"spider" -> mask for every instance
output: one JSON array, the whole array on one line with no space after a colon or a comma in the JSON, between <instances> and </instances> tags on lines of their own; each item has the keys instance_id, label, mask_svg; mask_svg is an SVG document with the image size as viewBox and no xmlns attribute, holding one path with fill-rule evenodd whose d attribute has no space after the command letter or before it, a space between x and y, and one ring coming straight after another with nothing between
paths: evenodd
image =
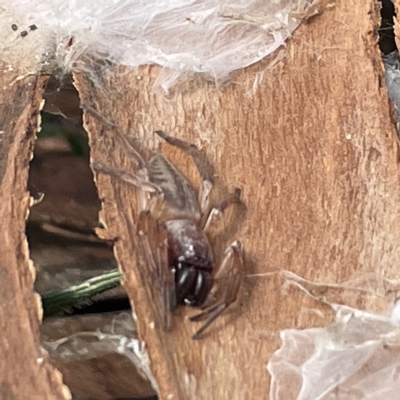
<instances>
[{"instance_id":1,"label":"spider","mask_svg":"<svg viewBox=\"0 0 400 400\"><path fill-rule=\"evenodd\" d=\"M201 183L198 200L193 188L185 176L165 157L156 151L147 162L132 146L120 128L104 119L97 111L87 106L81 106L84 110L115 129L117 140L136 167L135 173L121 169L110 167L93 160L91 164L92 168L101 173L116 177L135 186L138 201L139 213L137 232L149 269L156 277L161 289L163 309L163 329L168 330L170 323L170 315L179 303L204 308L201 312L189 318L192 322L205 318L207 319L191 337L195 340L229 305L235 302L244 272L243 247L239 241L235 241L226 248L224 258L219 265L215 266L214 258L208 237L210 229L221 214L229 205L240 201L240 190L236 189L220 201L209 211L209 196L213 186L213 177L205 157L196 146L166 134L159 130L154 132L168 143L179 148L190 155L201 177Z\"/></svg>"}]
</instances>

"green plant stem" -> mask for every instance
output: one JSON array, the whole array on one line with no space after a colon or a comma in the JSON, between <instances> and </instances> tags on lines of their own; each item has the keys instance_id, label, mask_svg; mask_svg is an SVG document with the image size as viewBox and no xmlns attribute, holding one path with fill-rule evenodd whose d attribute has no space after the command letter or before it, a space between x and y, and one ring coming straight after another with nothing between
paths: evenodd
<instances>
[{"instance_id":1,"label":"green plant stem","mask_svg":"<svg viewBox=\"0 0 400 400\"><path fill-rule=\"evenodd\" d=\"M117 286L121 283L122 275L118 270L112 270L103 274L87 280L79 284L71 286L63 290L52 292L42 295L42 304L44 312L44 318L56 315L63 312L68 312L68 309L72 307L77 307L90 301L90 298L103 292L111 289Z\"/></svg>"}]
</instances>

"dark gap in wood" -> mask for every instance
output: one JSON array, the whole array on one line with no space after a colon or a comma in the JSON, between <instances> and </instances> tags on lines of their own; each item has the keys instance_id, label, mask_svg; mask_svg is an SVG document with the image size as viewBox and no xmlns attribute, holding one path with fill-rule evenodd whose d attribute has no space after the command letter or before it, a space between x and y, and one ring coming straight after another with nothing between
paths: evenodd
<instances>
[{"instance_id":1,"label":"dark gap in wood","mask_svg":"<svg viewBox=\"0 0 400 400\"><path fill-rule=\"evenodd\" d=\"M382 5L380 12L381 18L381 22L380 26L378 30L379 38L379 47L381 52L386 55L394 51L397 51L397 46L396 46L394 30L393 28L394 24L394 18L396 15L395 11L394 6L391 0L380 0Z\"/></svg>"},{"instance_id":2,"label":"dark gap in wood","mask_svg":"<svg viewBox=\"0 0 400 400\"><path fill-rule=\"evenodd\" d=\"M398 133L399 133L400 109L400 66L398 49L396 44L394 28L394 19L396 15L394 4L391 0L380 0L381 4L380 15L381 18L380 25L378 29L378 36L379 38L378 45L381 52L382 59L384 66L385 78L385 82L390 102L394 105L390 117Z\"/></svg>"}]
</instances>

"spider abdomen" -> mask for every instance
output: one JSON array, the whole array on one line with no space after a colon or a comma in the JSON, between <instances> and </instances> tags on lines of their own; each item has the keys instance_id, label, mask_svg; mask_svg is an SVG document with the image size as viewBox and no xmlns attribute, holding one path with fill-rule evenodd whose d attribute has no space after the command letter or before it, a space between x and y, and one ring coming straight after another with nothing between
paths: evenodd
<instances>
[{"instance_id":1,"label":"spider abdomen","mask_svg":"<svg viewBox=\"0 0 400 400\"><path fill-rule=\"evenodd\" d=\"M194 221L185 219L166 221L166 226L168 234L168 257L170 269L174 270L176 290L176 300L177 304L186 304L194 306L199 306L203 304L209 291L210 285L210 278L214 263L211 248L207 238L203 231L198 229L197 225Z\"/></svg>"}]
</instances>

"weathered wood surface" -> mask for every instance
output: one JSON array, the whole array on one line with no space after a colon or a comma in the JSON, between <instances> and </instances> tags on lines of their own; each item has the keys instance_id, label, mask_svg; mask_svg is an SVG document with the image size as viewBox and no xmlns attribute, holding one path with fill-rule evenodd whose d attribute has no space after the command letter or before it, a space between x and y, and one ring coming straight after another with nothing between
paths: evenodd
<instances>
[{"instance_id":1,"label":"weathered wood surface","mask_svg":"<svg viewBox=\"0 0 400 400\"><path fill-rule=\"evenodd\" d=\"M158 304L152 297L157 294L146 272L145 262L137 252L135 229L137 217L134 188L113 178L97 174L97 182L104 209L100 216L106 227L102 235L116 239L115 251L125 276L125 286L134 304L139 332L148 349L152 370L158 383L161 399L268 399L269 377L265 367L271 354L279 345L278 330L291 327L302 328L325 324L328 320L309 310L322 307L295 290L284 291L276 270L289 270L310 280L337 283L374 271L391 276L397 272L400 259L399 179L397 138L382 78L382 68L374 29L379 21L379 8L371 9L371 3L338 1L325 12L297 30L288 45L286 58L271 70L265 61L238 73L231 85L219 90L201 80L184 84L167 97L151 91L159 70L156 66L131 69L116 67L109 76L99 78L98 87L84 77L76 74L75 81L83 103L93 107L108 120L117 124L145 155L150 150L161 151L194 180L196 175L188 157L157 140L152 131L161 129L202 147L213 165L222 190L240 187L247 210L240 209L226 218L227 232L214 241L217 259L221 258L223 246L237 237L243 242L246 250L247 272L237 303L206 332L200 341L189 339L197 326L184 318L194 311L183 307L175 317L172 332L164 333L160 328ZM90 116L85 116L93 158L101 163L129 169L133 167L113 137L116 132ZM362 308L364 301L361 295L356 306Z\"/></svg>"},{"instance_id":2,"label":"weathered wood surface","mask_svg":"<svg viewBox=\"0 0 400 400\"><path fill-rule=\"evenodd\" d=\"M16 73L0 69L1 98L0 103L0 219L1 223L0 236L0 317L1 341L0 350L0 398L9 400L14 399L70 399L69 390L62 383L62 376L48 361L47 353L42 351L39 342L39 322L41 309L39 297L32 291L35 272L32 264L29 260L28 247L25 235L25 221L28 214L30 198L27 188L28 167L33 148L43 90L44 79L31 76L18 80Z\"/></svg>"},{"instance_id":3,"label":"weathered wood surface","mask_svg":"<svg viewBox=\"0 0 400 400\"><path fill-rule=\"evenodd\" d=\"M202 147L215 168L217 176L225 188L241 187L247 210L238 209L233 224L228 224L227 234L215 241L217 258L221 256L224 242L239 238L245 245L249 276L244 281L237 304L214 324L201 340L193 342L190 337L196 326L184 319L195 310L183 309L174 318L173 330L167 334L158 328L158 312L151 297L154 293L140 259L136 261L134 189L114 179L98 175L99 193L105 204L102 219L107 224L108 236L117 238L116 253L126 277L125 285L135 306L140 335L145 341L161 398L190 399L268 399L269 378L265 366L271 354L279 346L278 331L290 327L302 328L325 323L317 314L308 311L319 307L296 290L283 291L275 271L287 269L311 280L326 282L341 282L373 271L392 277L397 274L400 258L399 181L397 137L391 118L374 31L379 19L377 9L371 9L371 3L336 1L334 6L298 29L288 44L287 57L271 71L264 62L240 72L231 86L218 90L199 81L184 85L167 98L152 93L151 89L158 71L156 67L133 70L117 68L104 79L102 91L79 75L75 79L83 102L98 109L101 114L119 125L144 153L149 149L161 150L186 173L195 178L190 161L179 152L158 143L152 134L153 129L163 129ZM32 290L32 269L28 260L24 223L29 203L26 187L27 172L40 98L40 81L33 77L17 81L12 73L1 70L0 126L0 243L2 355L0 397L5 399L22 398L36 399L69 398L59 374L48 363L40 350L38 335L38 301ZM88 116L87 123L94 158L98 161L129 168L130 164L112 138L112 132ZM360 296L358 305L361 309L365 300ZM259 83L253 91L255 80L262 77Z\"/></svg>"}]
</instances>

